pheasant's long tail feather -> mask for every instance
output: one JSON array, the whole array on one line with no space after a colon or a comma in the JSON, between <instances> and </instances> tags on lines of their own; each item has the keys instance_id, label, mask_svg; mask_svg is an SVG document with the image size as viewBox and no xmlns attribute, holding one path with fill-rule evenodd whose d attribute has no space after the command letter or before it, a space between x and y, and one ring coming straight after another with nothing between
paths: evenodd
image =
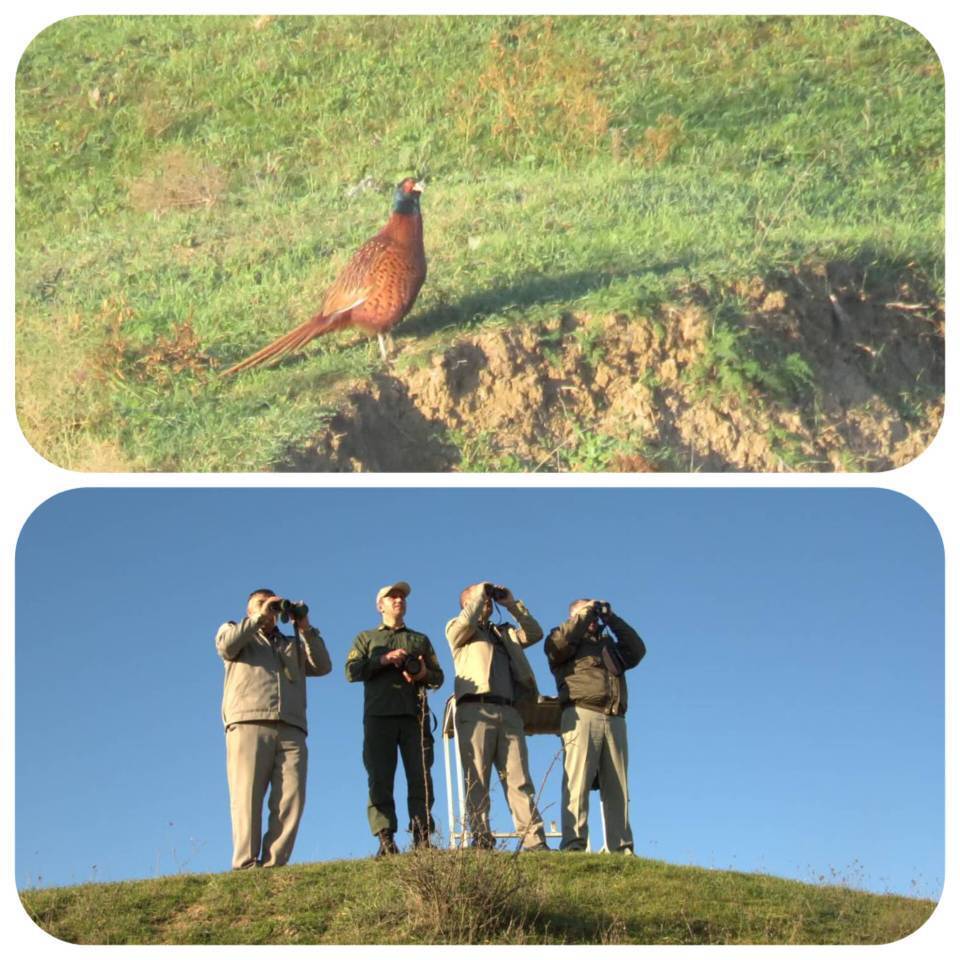
<instances>
[{"instance_id":1,"label":"pheasant's long tail feather","mask_svg":"<svg viewBox=\"0 0 960 960\"><path fill-rule=\"evenodd\" d=\"M317 336L335 329L336 325L330 322L333 318L325 317L321 314L312 318L245 359L226 370L221 372L220 376L228 376L269 362L275 363L288 354L300 348Z\"/></svg>"}]
</instances>

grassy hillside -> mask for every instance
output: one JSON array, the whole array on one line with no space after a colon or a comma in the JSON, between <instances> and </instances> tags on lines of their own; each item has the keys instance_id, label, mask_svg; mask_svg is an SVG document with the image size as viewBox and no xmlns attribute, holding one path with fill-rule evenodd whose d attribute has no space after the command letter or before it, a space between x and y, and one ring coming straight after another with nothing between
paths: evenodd
<instances>
[{"instance_id":1,"label":"grassy hillside","mask_svg":"<svg viewBox=\"0 0 960 960\"><path fill-rule=\"evenodd\" d=\"M875 469L895 465L922 448L938 425L942 399L943 199L943 76L927 41L899 21L873 17L459 18L77 17L52 25L29 45L17 75L17 382L19 419L31 444L51 460L70 468L170 470L377 469L376 458L309 459L308 453L343 431L377 431L377 409L330 430L357 392L405 401L445 454L436 469L607 469L642 458L665 469L758 469L748 457L722 456L716 441L720 420L763 442L766 469ZM392 184L414 170L428 179L423 202L429 274L418 304L396 333L399 357L385 372L374 345L347 331L316 342L299 358L225 382L212 375L311 315L351 252L386 221ZM548 388L521 410L524 421L542 424L526 444L513 443L516 423L442 383L417 384L411 373L447 362L463 339L503 330L533 331L539 345L523 361ZM615 319L654 339L664 355L606 375L606 325ZM599 381L596 410L572 412L552 400L567 384ZM695 309L705 321L686 358L674 359L679 318ZM609 381L635 402L626 424L600 422L609 404ZM422 398L443 390L452 410L441 417ZM557 374L555 360L573 345L578 364ZM687 410L719 419L684 424ZM541 455L559 446L567 460ZM393 468L418 469L415 456Z\"/></svg>"},{"instance_id":2,"label":"grassy hillside","mask_svg":"<svg viewBox=\"0 0 960 960\"><path fill-rule=\"evenodd\" d=\"M332 862L238 873L172 876L161 879L24 891L21 896L26 911L41 928L61 939L75 943L226 944L562 943L649 944L760 943L765 944L877 944L898 940L922 926L936 905L932 901L863 893L841 886L810 885L767 876L673 866L657 861L596 854L572 855L426 851L388 859Z\"/></svg>"}]
</instances>

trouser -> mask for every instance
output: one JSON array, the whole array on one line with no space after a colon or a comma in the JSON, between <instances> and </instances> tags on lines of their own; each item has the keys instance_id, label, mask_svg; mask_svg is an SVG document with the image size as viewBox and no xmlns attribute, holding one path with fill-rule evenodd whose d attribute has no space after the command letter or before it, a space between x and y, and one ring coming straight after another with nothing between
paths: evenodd
<instances>
[{"instance_id":1,"label":"trouser","mask_svg":"<svg viewBox=\"0 0 960 960\"><path fill-rule=\"evenodd\" d=\"M227 773L230 798L233 845L232 868L237 869L255 866L281 866L289 860L304 807L307 771L306 733L302 729L280 722L240 722L230 724L226 730ZM269 786L267 831L261 839L262 807Z\"/></svg>"},{"instance_id":2,"label":"trouser","mask_svg":"<svg viewBox=\"0 0 960 960\"><path fill-rule=\"evenodd\" d=\"M457 705L456 716L457 735L465 785L467 827L475 839L489 838L491 834L489 819L491 767L496 766L516 830L521 835L523 847L537 847L545 843L544 827L536 805L534 789L529 772L526 742L521 716L514 706L469 702Z\"/></svg>"},{"instance_id":3,"label":"trouser","mask_svg":"<svg viewBox=\"0 0 960 960\"><path fill-rule=\"evenodd\" d=\"M595 778L599 778L600 796L604 819L606 849L611 852L633 851L633 838L628 818L627 753L626 723L623 716L610 716L572 704L564 709L561 718L561 733L564 750L564 773L562 789L562 831L561 850L585 850L587 843L589 793Z\"/></svg>"},{"instance_id":4,"label":"trouser","mask_svg":"<svg viewBox=\"0 0 960 960\"><path fill-rule=\"evenodd\" d=\"M407 785L407 807L412 831L427 829L432 832L434 827L430 813L433 803L433 788L430 770L433 764L434 742L428 726L429 714L421 721L415 716L369 716L364 719L363 761L368 775L369 798L367 811L371 832L375 835L385 829L394 834L398 828L394 796L394 784L398 751L403 764Z\"/></svg>"}]
</instances>

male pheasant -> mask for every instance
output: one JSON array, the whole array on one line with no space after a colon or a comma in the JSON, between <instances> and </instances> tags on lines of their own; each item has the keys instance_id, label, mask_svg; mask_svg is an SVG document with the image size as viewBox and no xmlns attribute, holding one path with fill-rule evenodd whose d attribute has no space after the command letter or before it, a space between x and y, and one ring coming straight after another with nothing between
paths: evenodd
<instances>
[{"instance_id":1,"label":"male pheasant","mask_svg":"<svg viewBox=\"0 0 960 960\"><path fill-rule=\"evenodd\" d=\"M426 275L420 200L423 184L413 178L406 178L396 187L391 215L383 229L360 247L329 288L320 311L312 318L221 374L225 376L269 362L275 362L287 354L300 348L317 336L349 326L355 326L378 337L381 355L385 361L387 357L385 336L412 308Z\"/></svg>"}]
</instances>

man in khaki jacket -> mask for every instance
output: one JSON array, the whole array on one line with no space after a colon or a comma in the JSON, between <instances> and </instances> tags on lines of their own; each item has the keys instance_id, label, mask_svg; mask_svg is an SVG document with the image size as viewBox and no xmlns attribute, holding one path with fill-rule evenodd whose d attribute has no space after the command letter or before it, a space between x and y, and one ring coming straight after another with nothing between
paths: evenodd
<instances>
[{"instance_id":1,"label":"man in khaki jacket","mask_svg":"<svg viewBox=\"0 0 960 960\"><path fill-rule=\"evenodd\" d=\"M608 602L581 598L570 605L568 619L549 633L544 647L557 684L562 709L561 732L564 749L564 773L562 787L562 851L586 850L589 793L597 780L604 817L606 849L613 853L633 853L633 838L628 815L627 750L626 720L627 694L625 671L636 666L647 652L644 642L632 627L612 611Z\"/></svg>"},{"instance_id":2,"label":"man in khaki jacket","mask_svg":"<svg viewBox=\"0 0 960 960\"><path fill-rule=\"evenodd\" d=\"M333 667L322 637L308 621L306 605L298 604L286 615L294 619L295 637L283 635L276 626L282 601L271 589L258 589L248 597L247 616L239 624L231 620L220 627L214 640L225 667L222 715L226 733L227 774L230 795L234 869L281 866L290 859L304 805L307 768L306 676L328 675ZM269 786L268 829L261 839L262 807Z\"/></svg>"},{"instance_id":3,"label":"man in khaki jacket","mask_svg":"<svg viewBox=\"0 0 960 960\"><path fill-rule=\"evenodd\" d=\"M472 832L474 845L491 848L494 844L489 822L491 766L497 767L516 830L521 835L523 851L549 850L529 771L523 720L516 704L525 699L536 702L538 695L535 677L523 649L542 640L543 630L521 601L515 600L509 588L485 582L468 586L460 595L461 613L446 624L446 635L455 664L456 727L465 781L467 828ZM494 600L512 614L519 625L490 623Z\"/></svg>"}]
</instances>

